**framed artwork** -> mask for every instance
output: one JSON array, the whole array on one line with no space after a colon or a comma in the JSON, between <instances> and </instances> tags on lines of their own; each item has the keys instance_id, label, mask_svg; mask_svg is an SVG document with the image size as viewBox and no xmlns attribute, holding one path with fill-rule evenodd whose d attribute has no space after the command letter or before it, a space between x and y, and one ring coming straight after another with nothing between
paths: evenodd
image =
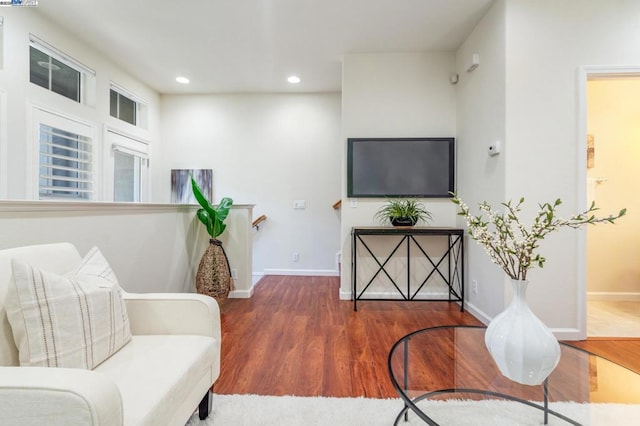
<instances>
[{"instance_id":1,"label":"framed artwork","mask_svg":"<svg viewBox=\"0 0 640 426\"><path fill-rule=\"evenodd\" d=\"M171 203L186 204L197 204L191 186L190 176L193 176L207 199L213 202L213 169L171 169Z\"/></svg>"}]
</instances>

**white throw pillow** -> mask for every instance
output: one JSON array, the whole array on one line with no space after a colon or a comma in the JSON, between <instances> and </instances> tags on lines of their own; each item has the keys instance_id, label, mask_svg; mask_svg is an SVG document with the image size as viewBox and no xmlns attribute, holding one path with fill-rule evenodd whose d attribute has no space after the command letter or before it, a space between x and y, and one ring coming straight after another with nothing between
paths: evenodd
<instances>
[{"instance_id":1,"label":"white throw pillow","mask_svg":"<svg viewBox=\"0 0 640 426\"><path fill-rule=\"evenodd\" d=\"M9 286L5 307L19 353L20 366L60 367L92 369L108 358L131 340L130 325L120 287L113 271L100 251L94 246L75 270L63 276L40 270L16 259L12 260L14 285Z\"/></svg>"}]
</instances>

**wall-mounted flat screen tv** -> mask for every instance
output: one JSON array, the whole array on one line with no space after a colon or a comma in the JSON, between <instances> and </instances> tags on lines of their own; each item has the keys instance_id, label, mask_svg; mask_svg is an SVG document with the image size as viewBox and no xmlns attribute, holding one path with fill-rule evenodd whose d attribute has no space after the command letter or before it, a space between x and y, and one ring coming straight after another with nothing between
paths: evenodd
<instances>
[{"instance_id":1,"label":"wall-mounted flat screen tv","mask_svg":"<svg viewBox=\"0 0 640 426\"><path fill-rule=\"evenodd\" d=\"M349 138L347 160L347 197L450 197L449 192L454 192L455 160L455 139L446 137L442 138L424 137L426 138Z\"/></svg>"}]
</instances>

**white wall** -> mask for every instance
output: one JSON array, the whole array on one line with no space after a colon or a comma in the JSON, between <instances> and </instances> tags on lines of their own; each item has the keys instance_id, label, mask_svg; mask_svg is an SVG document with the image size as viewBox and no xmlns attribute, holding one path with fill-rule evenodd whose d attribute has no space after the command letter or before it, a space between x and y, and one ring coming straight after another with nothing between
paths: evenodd
<instances>
[{"instance_id":1,"label":"white wall","mask_svg":"<svg viewBox=\"0 0 640 426\"><path fill-rule=\"evenodd\" d=\"M600 0L508 0L506 4L506 191L506 199L526 196L530 207L524 212L532 215L537 203L561 198L563 203L560 213L566 217L586 207L586 170L584 156L586 129L579 129L578 69L584 66L607 65L631 65L640 63L640 28L638 21L640 2L633 0L604 1ZM535 312L561 335L576 337L583 321L585 282L578 282L578 276L585 276L586 263L579 244L582 232L565 229L544 241L539 249L547 259L544 269L534 270L530 275L529 300Z\"/></svg>"},{"instance_id":2,"label":"white wall","mask_svg":"<svg viewBox=\"0 0 640 426\"><path fill-rule=\"evenodd\" d=\"M6 92L6 129L0 121L0 135L6 131L6 156L0 160L0 199L25 199L33 195L27 193L27 181L36 180L36 176L27 176L28 150L33 149L33 142L30 138L30 113L33 105L44 106L54 112L61 113L94 125L97 129L99 153L101 149L104 126L109 126L150 142L152 152L156 150L159 121L159 95L142 83L131 77L93 48L84 44L81 39L72 35L65 29L41 17L36 8L1 8L0 13L4 18L3 52L4 56L3 67L0 71L0 91ZM96 99L95 106L82 105L33 84L29 82L29 36L30 32L71 57L96 71ZM109 82L115 82L148 102L149 127L146 131L109 116ZM5 112L0 104L0 115Z\"/></svg>"},{"instance_id":3,"label":"white wall","mask_svg":"<svg viewBox=\"0 0 640 426\"><path fill-rule=\"evenodd\" d=\"M56 242L72 242L83 256L92 246L98 246L114 270L123 289L130 292L195 292L195 276L199 262L207 246L209 237L204 227L195 217L196 206L147 204L86 202L82 203L68 203L33 201L0 201L0 249L36 244ZM251 206L236 206L231 210L227 223L232 232L225 234L223 240L231 268L238 270L235 297L249 297L251 290L251 242L249 238Z\"/></svg>"},{"instance_id":4,"label":"white wall","mask_svg":"<svg viewBox=\"0 0 640 426\"><path fill-rule=\"evenodd\" d=\"M170 169L199 168L214 169L214 201L229 195L235 202L255 204L254 215L266 214L268 219L254 235L254 256L253 269L255 273L318 274L337 274L336 254L340 249L339 243L340 225L339 213L332 209L333 203L340 198L341 191L340 94L223 94L192 96L186 95L162 96L162 155L156 158L157 169L161 170L153 196L157 200L169 200ZM306 200L306 210L293 210L293 200ZM292 261L292 252L299 252L299 262Z\"/></svg>"},{"instance_id":5,"label":"white wall","mask_svg":"<svg viewBox=\"0 0 640 426\"><path fill-rule=\"evenodd\" d=\"M358 54L346 55L343 59L342 106L342 143L341 147L342 175L341 193L343 201L342 206L341 242L343 258L341 276L341 298L347 299L351 296L350 235L351 227L378 225L373 216L382 203L382 199L357 199L357 207L352 207L346 196L346 142L348 138L361 137L421 137L426 136L443 137L456 135L455 87L449 83L449 75L455 71L455 59L453 53L396 53L392 54ZM454 205L447 199L424 200L425 205L433 214L433 226L455 226L456 222Z\"/></svg>"},{"instance_id":6,"label":"white wall","mask_svg":"<svg viewBox=\"0 0 640 426\"><path fill-rule=\"evenodd\" d=\"M458 195L477 213L477 203L485 200L495 206L501 203L505 196L505 165L510 148L505 142L505 26L504 1L498 1L488 12L456 53L456 69L459 74L459 81L457 85L458 179ZM466 262L467 308L486 323L504 308L505 276L501 269L490 261L483 248L470 238L466 238ZM488 145L496 141L501 141L502 151L499 155L491 157L487 154ZM472 72L466 72L473 53L480 56L480 65ZM470 292L470 282L478 281L478 293ZM458 224L462 227L467 226L463 219L459 217Z\"/></svg>"},{"instance_id":7,"label":"white wall","mask_svg":"<svg viewBox=\"0 0 640 426\"><path fill-rule=\"evenodd\" d=\"M618 78L589 81L588 86L587 132L594 137L595 144L594 167L587 171L588 196L589 200L594 200L604 213L615 212L623 206L628 209L627 216L612 227L607 226L587 227L587 244L588 286L589 298L603 297L629 298L640 299L640 265L637 260L638 254L637 245L640 240L640 198L634 195L640 186L640 173L637 168L640 163L640 78ZM607 179L601 183L596 183L595 179Z\"/></svg>"}]
</instances>

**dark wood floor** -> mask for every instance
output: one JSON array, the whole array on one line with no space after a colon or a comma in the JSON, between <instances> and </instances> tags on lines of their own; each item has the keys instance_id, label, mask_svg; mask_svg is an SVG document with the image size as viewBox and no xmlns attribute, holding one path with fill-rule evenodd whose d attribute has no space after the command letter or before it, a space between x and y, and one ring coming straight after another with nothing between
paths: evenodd
<instances>
[{"instance_id":1,"label":"dark wood floor","mask_svg":"<svg viewBox=\"0 0 640 426\"><path fill-rule=\"evenodd\" d=\"M220 376L214 388L215 392L221 394L243 394L391 398L397 395L388 377L387 358L390 347L401 337L420 328L457 324L481 324L469 313L461 313L457 304L442 302L363 302L358 305L358 312L353 312L351 301L341 301L338 296L339 280L335 277L323 277L267 276L259 282L251 299L228 299L222 315L223 346ZM600 351L606 357L640 372L640 341L627 340L613 342L598 340L577 343L580 347L596 352Z\"/></svg>"}]
</instances>

